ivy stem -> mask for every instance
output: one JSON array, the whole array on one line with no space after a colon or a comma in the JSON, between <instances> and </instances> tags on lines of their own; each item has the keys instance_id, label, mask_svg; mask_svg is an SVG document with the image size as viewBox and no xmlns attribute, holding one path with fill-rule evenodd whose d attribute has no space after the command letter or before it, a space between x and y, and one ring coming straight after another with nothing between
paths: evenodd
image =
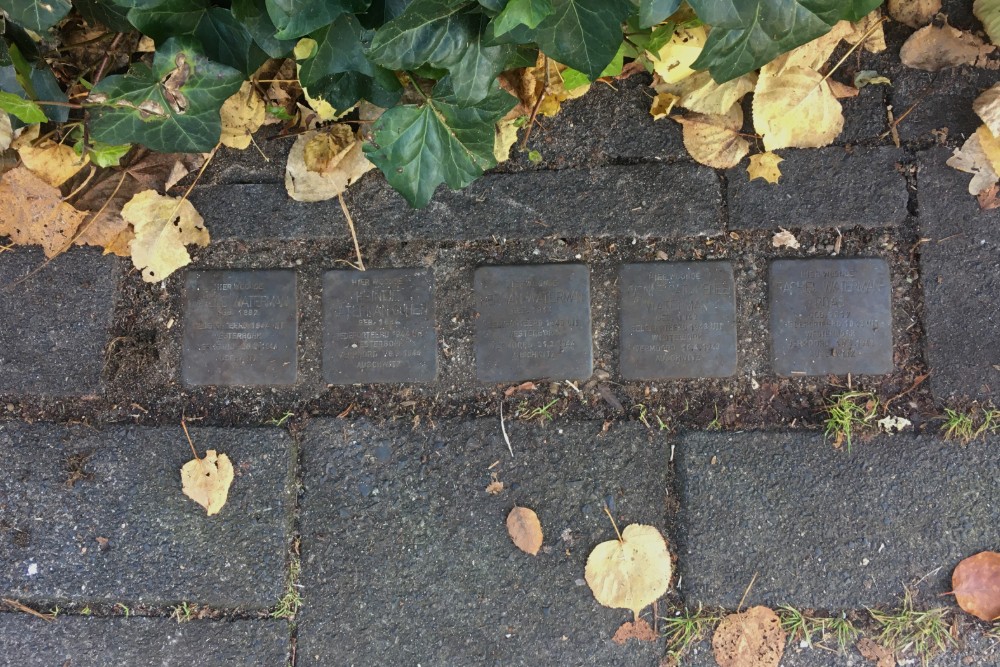
<instances>
[{"instance_id":1,"label":"ivy stem","mask_svg":"<svg viewBox=\"0 0 1000 667\"><path fill-rule=\"evenodd\" d=\"M124 35L124 33L118 33L110 45L101 62L96 72L93 83L96 86L103 76L105 70L112 55L116 50L120 42Z\"/></svg>"}]
</instances>

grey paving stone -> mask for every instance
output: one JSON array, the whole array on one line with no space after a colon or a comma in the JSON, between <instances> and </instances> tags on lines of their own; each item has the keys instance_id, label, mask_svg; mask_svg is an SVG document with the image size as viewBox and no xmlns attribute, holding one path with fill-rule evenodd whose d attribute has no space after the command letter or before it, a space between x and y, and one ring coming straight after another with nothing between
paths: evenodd
<instances>
[{"instance_id":1,"label":"grey paving stone","mask_svg":"<svg viewBox=\"0 0 1000 667\"><path fill-rule=\"evenodd\" d=\"M266 608L277 602L283 592L288 533L290 435L279 429L190 429L199 452L211 448L230 456L236 472L226 506L216 516L206 517L205 510L182 494L179 469L192 456L180 427L155 428L121 427L98 431L90 428L0 423L0 450L5 451L5 473L0 478L0 586L3 596L44 603L110 601L166 606L184 601L224 608Z\"/></svg>"},{"instance_id":2,"label":"grey paving stone","mask_svg":"<svg viewBox=\"0 0 1000 667\"><path fill-rule=\"evenodd\" d=\"M929 437L885 436L863 443L855 441L852 454L836 450L821 434L757 433L724 434L692 433L684 436L677 448L677 471L682 501L677 535L683 597L690 605L700 602L735 608L755 573L757 577L745 604L791 604L800 607L833 610L895 604L904 587L926 576L922 588L933 595L949 590L951 570L962 558L1000 543L1000 461L996 456L997 439L961 447Z\"/></svg>"},{"instance_id":3,"label":"grey paving stone","mask_svg":"<svg viewBox=\"0 0 1000 667\"><path fill-rule=\"evenodd\" d=\"M639 521L664 529L665 499L669 492L667 441L638 424L618 425L602 436L600 422L555 423L545 428L507 422L515 457L511 459L496 419L460 422L439 421L432 427L416 428L409 422L388 423L317 421L311 424L303 440L302 553L303 610L298 618L298 665L421 665L425 667L519 665L655 666L662 644L615 646L609 638L630 613L601 607L582 581L586 557L595 545L615 535L600 507L607 501L620 526ZM536 510L545 532L545 544L536 558L516 550L505 532L505 518L515 504ZM497 497L484 492L493 471L507 488Z\"/></svg>"},{"instance_id":4,"label":"grey paving stone","mask_svg":"<svg viewBox=\"0 0 1000 667\"><path fill-rule=\"evenodd\" d=\"M235 667L277 667L287 664L289 653L289 635L286 622L266 620L211 621L200 620L179 624L171 618L95 618L61 616L51 624L21 613L0 613L0 664L22 667L186 667L190 666Z\"/></svg>"},{"instance_id":5,"label":"grey paving stone","mask_svg":"<svg viewBox=\"0 0 1000 667\"><path fill-rule=\"evenodd\" d=\"M902 140L933 140L932 131L948 128L948 139L960 142L976 130L981 121L972 109L972 103L979 94L997 82L999 74L994 70L965 67L949 68L936 73L925 72L900 66L896 71L889 75L893 82L892 98L893 112L897 118L912 107L912 111L898 124L897 129Z\"/></svg>"},{"instance_id":6,"label":"grey paving stone","mask_svg":"<svg viewBox=\"0 0 1000 667\"><path fill-rule=\"evenodd\" d=\"M952 152L944 148L935 148L918 155L918 199L921 236L931 239L920 246L920 263L925 306L925 327L931 388L935 396L944 401L956 398L1000 399L1000 315L996 304L1000 293L1000 208L983 212L966 188L971 177L944 164Z\"/></svg>"},{"instance_id":7,"label":"grey paving stone","mask_svg":"<svg viewBox=\"0 0 1000 667\"><path fill-rule=\"evenodd\" d=\"M905 152L891 147L864 148L827 147L822 149L786 150L776 151L785 160L779 165L783 176L777 186L760 179L750 181L744 165L727 171L728 180L729 228L734 229L820 228L889 227L901 224L907 219L908 192L905 179L896 166L908 160Z\"/></svg>"},{"instance_id":8,"label":"grey paving stone","mask_svg":"<svg viewBox=\"0 0 1000 667\"><path fill-rule=\"evenodd\" d=\"M558 235L571 237L617 235L676 237L721 234L721 184L713 170L689 163L616 166L486 175L462 192L441 187L427 208L415 211L380 177L365 177L344 193L361 241L470 240L498 237L529 238ZM351 239L337 199L307 204L290 200L282 184L230 184L195 188L191 197L215 239Z\"/></svg>"},{"instance_id":9,"label":"grey paving stone","mask_svg":"<svg viewBox=\"0 0 1000 667\"><path fill-rule=\"evenodd\" d=\"M89 395L100 393L105 349L114 306L118 273L116 257L103 257L97 249L78 249L60 256L23 283L12 285L41 265L46 259L39 249L20 248L0 255L0 313L4 314L0 332L0 394L42 394L68 396Z\"/></svg>"}]
</instances>

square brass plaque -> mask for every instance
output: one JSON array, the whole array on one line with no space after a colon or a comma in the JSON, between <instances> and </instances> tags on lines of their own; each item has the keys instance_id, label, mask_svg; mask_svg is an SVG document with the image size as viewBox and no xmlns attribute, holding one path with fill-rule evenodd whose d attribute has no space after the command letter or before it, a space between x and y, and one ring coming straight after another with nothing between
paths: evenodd
<instances>
[{"instance_id":1,"label":"square brass plaque","mask_svg":"<svg viewBox=\"0 0 1000 667\"><path fill-rule=\"evenodd\" d=\"M782 376L845 374L886 374L893 370L891 310L891 284L888 265L883 259L808 259L774 261L770 268L769 294L772 359L775 372Z\"/></svg>"},{"instance_id":2,"label":"square brass plaque","mask_svg":"<svg viewBox=\"0 0 1000 667\"><path fill-rule=\"evenodd\" d=\"M325 273L323 291L324 327L323 370L325 382L332 384L428 382L435 380L437 342L434 317L434 294L433 273L424 269L376 269L365 271L329 271Z\"/></svg>"},{"instance_id":3,"label":"square brass plaque","mask_svg":"<svg viewBox=\"0 0 1000 667\"><path fill-rule=\"evenodd\" d=\"M182 377L185 383L195 385L282 385L295 383L297 371L297 310L295 273L287 270L212 270L188 272L185 283L182 364Z\"/></svg>"},{"instance_id":4,"label":"square brass plaque","mask_svg":"<svg viewBox=\"0 0 1000 667\"><path fill-rule=\"evenodd\" d=\"M586 379L592 375L593 359L589 281L589 271L586 266L573 264L551 264L547 265L497 266L481 267L475 271L474 284L478 314L474 345L478 380L485 382L501 382L534 379Z\"/></svg>"},{"instance_id":5,"label":"square brass plaque","mask_svg":"<svg viewBox=\"0 0 1000 667\"><path fill-rule=\"evenodd\" d=\"M720 261L697 262L661 262L624 265L620 271L620 371L623 379L636 380L712 377L726 377L735 374L737 365L735 289L732 264Z\"/></svg>"}]
</instances>

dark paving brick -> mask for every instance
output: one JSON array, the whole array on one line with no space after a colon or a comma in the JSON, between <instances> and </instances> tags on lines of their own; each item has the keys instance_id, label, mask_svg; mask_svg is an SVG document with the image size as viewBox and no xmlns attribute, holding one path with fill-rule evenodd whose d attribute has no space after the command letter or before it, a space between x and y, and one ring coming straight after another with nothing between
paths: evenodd
<instances>
[{"instance_id":1,"label":"dark paving brick","mask_svg":"<svg viewBox=\"0 0 1000 667\"><path fill-rule=\"evenodd\" d=\"M0 326L0 394L90 395L100 392L105 348L114 305L118 273L116 260L113 256L103 257L96 249L78 249L60 256L25 282L12 286L14 282L27 275L46 260L38 249L18 249L0 254L0 310L3 320Z\"/></svg>"},{"instance_id":2,"label":"dark paving brick","mask_svg":"<svg viewBox=\"0 0 1000 667\"><path fill-rule=\"evenodd\" d=\"M997 439L962 447L927 437L885 436L863 444L855 440L853 454L835 450L821 434L742 433L726 434L691 433L677 446L677 471L681 492L677 551L683 578L682 593L689 604L701 602L735 608L755 573L757 577L745 604L792 604L799 607L835 610L895 604L904 587L927 575L922 587L932 595L949 590L951 569L965 556L1000 543L1000 460L996 456Z\"/></svg>"},{"instance_id":3,"label":"dark paving brick","mask_svg":"<svg viewBox=\"0 0 1000 667\"><path fill-rule=\"evenodd\" d=\"M179 625L174 619L137 617L108 619L61 616L54 622L48 623L24 614L0 613L0 664L22 667L161 667L174 666L277 667L287 664L289 653L288 629L284 622L264 620L210 621L193 621Z\"/></svg>"},{"instance_id":4,"label":"dark paving brick","mask_svg":"<svg viewBox=\"0 0 1000 667\"><path fill-rule=\"evenodd\" d=\"M676 163L487 175L461 192L442 187L427 208L415 211L379 176L368 176L351 187L344 195L362 241L398 240L472 240L498 237L534 239L543 236L627 235L672 237L721 234L721 185L713 170L688 163ZM191 197L216 239L350 239L349 232L337 199L315 203L292 202L281 184L247 184L198 187Z\"/></svg>"},{"instance_id":5,"label":"dark paving brick","mask_svg":"<svg viewBox=\"0 0 1000 667\"><path fill-rule=\"evenodd\" d=\"M582 580L586 557L596 544L615 536L601 506L608 501L620 526L638 521L664 528L664 500L669 491L666 441L637 424L615 427L602 436L600 422L550 424L547 428L507 423L516 458L510 458L496 419L467 422L438 421L435 428L415 428L408 422L377 424L322 420L311 425L303 441L302 580L305 607L299 617L298 665L421 665L425 667L491 665L655 665L661 644L616 646L609 638L630 613L599 606ZM506 534L504 520L515 503L535 509L546 533L543 549L536 558L517 551ZM493 470L508 487L497 497L484 492Z\"/></svg>"},{"instance_id":6,"label":"dark paving brick","mask_svg":"<svg viewBox=\"0 0 1000 667\"><path fill-rule=\"evenodd\" d=\"M889 75L893 82L892 98L893 112L897 118L916 104L912 111L896 126L902 141L915 140L933 140L932 131L947 128L949 139L960 142L972 134L982 122L972 109L972 103L979 94L998 81L998 73L994 70L965 67L949 68L936 73L925 72L901 67Z\"/></svg>"},{"instance_id":7,"label":"dark paving brick","mask_svg":"<svg viewBox=\"0 0 1000 667\"><path fill-rule=\"evenodd\" d=\"M761 179L750 181L745 166L728 169L728 198L731 229L823 228L878 227L896 226L906 221L908 194L905 178L896 165L908 159L905 152L889 147L865 148L828 147L823 149L781 150L777 151L785 160L779 165L783 176L777 185L772 185Z\"/></svg>"},{"instance_id":8,"label":"dark paving brick","mask_svg":"<svg viewBox=\"0 0 1000 667\"><path fill-rule=\"evenodd\" d=\"M192 429L191 435L200 451L213 448L230 456L236 472L227 503L219 514L208 518L202 508L182 494L179 469L192 456L180 428L114 428L102 431L81 427L0 424L0 450L5 451L5 471L0 480L0 592L23 601L109 601L166 605L184 601L221 607L267 608L283 594L289 499L287 493L291 438L280 429ZM84 476L69 486L74 468ZM98 536L109 540L105 549L97 541Z\"/></svg>"},{"instance_id":9,"label":"dark paving brick","mask_svg":"<svg viewBox=\"0 0 1000 667\"><path fill-rule=\"evenodd\" d=\"M886 85L870 85L861 89L857 97L840 99L845 121L843 130L836 140L836 144L843 144L876 140L884 132L888 129L888 124L886 110ZM852 77L847 77L844 82L853 85Z\"/></svg>"},{"instance_id":10,"label":"dark paving brick","mask_svg":"<svg viewBox=\"0 0 1000 667\"><path fill-rule=\"evenodd\" d=\"M944 148L935 148L919 155L918 199L921 236L931 239L920 246L920 260L925 306L925 322L931 389L940 400L963 397L1000 399L1000 316L996 303L1000 292L1000 208L983 212L966 188L971 177L944 164L952 152Z\"/></svg>"}]
</instances>

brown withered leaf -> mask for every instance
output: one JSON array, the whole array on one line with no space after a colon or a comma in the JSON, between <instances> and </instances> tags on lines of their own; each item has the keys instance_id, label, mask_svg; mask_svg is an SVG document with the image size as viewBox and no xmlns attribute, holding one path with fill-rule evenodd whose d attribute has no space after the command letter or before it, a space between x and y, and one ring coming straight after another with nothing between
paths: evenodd
<instances>
[{"instance_id":1,"label":"brown withered leaf","mask_svg":"<svg viewBox=\"0 0 1000 667\"><path fill-rule=\"evenodd\" d=\"M963 65L973 65L980 66L984 63L987 56L995 50L995 46L986 44L978 37L968 32L963 32L946 23L942 26L928 25L918 30L909 37L900 49L900 58L903 65L911 68L934 72L947 68Z\"/></svg>"},{"instance_id":2,"label":"brown withered leaf","mask_svg":"<svg viewBox=\"0 0 1000 667\"><path fill-rule=\"evenodd\" d=\"M863 637L857 642L856 647L860 654L866 659L877 663L876 667L895 667L896 661L892 651L884 647L867 637Z\"/></svg>"},{"instance_id":3,"label":"brown withered leaf","mask_svg":"<svg viewBox=\"0 0 1000 667\"><path fill-rule=\"evenodd\" d=\"M683 126L682 136L685 147L697 162L718 169L725 169L737 165L749 151L749 142L739 134L743 123L742 109L737 103L726 114L718 115L690 114L684 117L676 116L670 117Z\"/></svg>"},{"instance_id":4,"label":"brown withered leaf","mask_svg":"<svg viewBox=\"0 0 1000 667\"><path fill-rule=\"evenodd\" d=\"M41 245L46 256L50 258L56 255L67 246L87 214L62 201L60 191L24 166L19 166L0 177L0 202L5 202L0 208L0 236L7 236L18 245Z\"/></svg>"},{"instance_id":5,"label":"brown withered leaf","mask_svg":"<svg viewBox=\"0 0 1000 667\"><path fill-rule=\"evenodd\" d=\"M644 641L653 642L659 639L658 635L649 624L646 620L640 617L633 622L626 622L617 629L611 640L617 644L622 645L632 639L639 641Z\"/></svg>"},{"instance_id":6,"label":"brown withered leaf","mask_svg":"<svg viewBox=\"0 0 1000 667\"><path fill-rule=\"evenodd\" d=\"M966 612L982 620L989 622L1000 619L1000 552L984 551L962 560L954 570L952 578L952 591L959 606Z\"/></svg>"},{"instance_id":7,"label":"brown withered leaf","mask_svg":"<svg viewBox=\"0 0 1000 667\"><path fill-rule=\"evenodd\" d=\"M941 9L942 5L941 0L888 0L887 4L888 12L893 19L915 29L922 27L928 24Z\"/></svg>"},{"instance_id":8,"label":"brown withered leaf","mask_svg":"<svg viewBox=\"0 0 1000 667\"><path fill-rule=\"evenodd\" d=\"M981 191L977 196L977 200L981 210L990 210L1000 208L1000 184L995 183L985 190Z\"/></svg>"},{"instance_id":9,"label":"brown withered leaf","mask_svg":"<svg viewBox=\"0 0 1000 667\"><path fill-rule=\"evenodd\" d=\"M509 535L516 546L523 551L533 556L537 554L543 542L543 534L542 527L536 513L530 508L515 506L507 517L506 524Z\"/></svg>"},{"instance_id":10,"label":"brown withered leaf","mask_svg":"<svg viewBox=\"0 0 1000 667\"><path fill-rule=\"evenodd\" d=\"M527 381L518 385L509 387L504 392L505 397L509 397L518 392L525 391L531 391L536 389L536 385L532 381Z\"/></svg>"},{"instance_id":11,"label":"brown withered leaf","mask_svg":"<svg viewBox=\"0 0 1000 667\"><path fill-rule=\"evenodd\" d=\"M773 610L763 606L756 606L744 612L730 615L724 618L716 629L712 639L713 654L720 667L778 667L782 658L786 641L786 632L782 629L780 619Z\"/></svg>"}]
</instances>

